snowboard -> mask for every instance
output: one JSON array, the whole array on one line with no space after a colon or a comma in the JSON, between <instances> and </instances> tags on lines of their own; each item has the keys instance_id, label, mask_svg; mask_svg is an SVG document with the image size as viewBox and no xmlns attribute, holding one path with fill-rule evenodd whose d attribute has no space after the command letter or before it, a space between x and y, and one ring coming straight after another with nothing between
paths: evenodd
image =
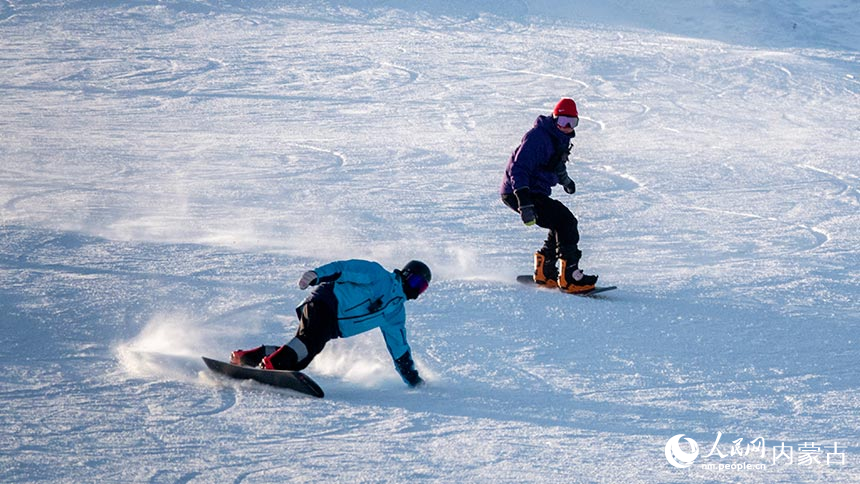
<instances>
[{"instance_id":1,"label":"snowboard","mask_svg":"<svg viewBox=\"0 0 860 484\"><path fill-rule=\"evenodd\" d=\"M308 376L298 371L268 370L236 365L208 358L202 357L205 364L213 371L235 379L248 379L272 386L290 389L301 393L320 398L324 396L323 390Z\"/></svg>"},{"instance_id":2,"label":"snowboard","mask_svg":"<svg viewBox=\"0 0 860 484\"><path fill-rule=\"evenodd\" d=\"M617 289L617 286L598 286L591 290L586 292L578 293L562 293L567 294L581 296L593 296L600 293ZM524 284L535 286L540 286L534 282L532 275L517 275L517 281Z\"/></svg>"}]
</instances>

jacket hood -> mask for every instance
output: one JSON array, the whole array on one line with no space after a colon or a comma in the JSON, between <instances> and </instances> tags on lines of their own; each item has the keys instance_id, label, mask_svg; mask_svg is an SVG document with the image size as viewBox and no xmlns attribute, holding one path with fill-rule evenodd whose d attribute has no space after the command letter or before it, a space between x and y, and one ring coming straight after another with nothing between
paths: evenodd
<instances>
[{"instance_id":1,"label":"jacket hood","mask_svg":"<svg viewBox=\"0 0 860 484\"><path fill-rule=\"evenodd\" d=\"M558 128L554 118L551 116L541 115L534 121L534 127L539 128L545 131L554 139L556 143L562 143L566 145L570 143L571 139L575 136L575 131L569 135L564 133L560 130Z\"/></svg>"}]
</instances>

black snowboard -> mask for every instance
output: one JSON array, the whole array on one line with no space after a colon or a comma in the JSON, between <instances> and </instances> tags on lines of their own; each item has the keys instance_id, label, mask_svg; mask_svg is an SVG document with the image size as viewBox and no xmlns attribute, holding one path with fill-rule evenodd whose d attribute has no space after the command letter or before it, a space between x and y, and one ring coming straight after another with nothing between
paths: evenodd
<instances>
[{"instance_id":1,"label":"black snowboard","mask_svg":"<svg viewBox=\"0 0 860 484\"><path fill-rule=\"evenodd\" d=\"M323 390L309 376L297 371L268 370L236 365L203 357L203 361L211 370L235 379L250 379L262 383L282 388L286 388L312 396L322 398L324 394Z\"/></svg>"},{"instance_id":2,"label":"black snowboard","mask_svg":"<svg viewBox=\"0 0 860 484\"><path fill-rule=\"evenodd\" d=\"M592 296L604 292L617 289L617 286L599 286L589 291L578 293L563 293L568 294L582 296ZM524 284L535 286L540 286L536 283L535 283L532 275L517 275L517 281Z\"/></svg>"}]
</instances>

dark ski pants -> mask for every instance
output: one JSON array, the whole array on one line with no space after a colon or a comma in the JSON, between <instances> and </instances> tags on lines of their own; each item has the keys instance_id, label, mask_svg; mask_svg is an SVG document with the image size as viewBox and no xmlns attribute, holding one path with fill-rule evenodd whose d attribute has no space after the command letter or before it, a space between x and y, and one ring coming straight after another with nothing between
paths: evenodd
<instances>
[{"instance_id":1,"label":"dark ski pants","mask_svg":"<svg viewBox=\"0 0 860 484\"><path fill-rule=\"evenodd\" d=\"M299 317L299 326L294 338L271 355L270 360L275 369L296 371L303 370L324 348L328 341L340 337L336 313L325 301L310 299L297 310Z\"/></svg>"},{"instance_id":2,"label":"dark ski pants","mask_svg":"<svg viewBox=\"0 0 860 484\"><path fill-rule=\"evenodd\" d=\"M571 211L562 203L547 196L532 194L536 217L536 225L550 230L543 247L540 251L549 258L563 258L573 265L578 264L582 254L578 247L579 240L578 221ZM504 204L515 211L519 212L518 200L514 194L506 194L501 197Z\"/></svg>"}]
</instances>

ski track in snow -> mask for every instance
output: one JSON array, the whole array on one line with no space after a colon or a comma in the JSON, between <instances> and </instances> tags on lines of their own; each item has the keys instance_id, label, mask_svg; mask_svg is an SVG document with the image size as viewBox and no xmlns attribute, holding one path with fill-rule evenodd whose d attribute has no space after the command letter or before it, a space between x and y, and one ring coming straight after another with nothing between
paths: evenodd
<instances>
[{"instance_id":1,"label":"ski track in snow","mask_svg":"<svg viewBox=\"0 0 860 484\"><path fill-rule=\"evenodd\" d=\"M704 7L694 2L606 2L569 14L539 2L497 2L491 9L454 2L418 8L402 2L345 1L236 5L217 2L104 3L55 1L0 2L0 132L0 311L0 422L0 482L702 482L857 482L860 478L858 343L858 111L856 8L853 2L726 3ZM332 342L308 370L327 392L323 401L208 373L199 356L225 358L233 348L283 343L296 328L294 307L306 294L294 286L302 271L336 258L372 258L393 269L412 257L426 260L435 271L432 289L408 306L410 341L427 387L411 391L400 382L377 332ZM505 161L535 117L569 94L582 111L571 168L577 195L557 194L579 217L585 268L621 289L593 299L564 296L514 283L514 275L527 272L545 233L523 227L496 195ZM725 452L736 439L845 448L846 465L775 465L765 460L705 457L719 431ZM663 455L668 438L682 433L697 440L703 453L697 463L768 463L766 470L674 469Z\"/></svg>"}]
</instances>

